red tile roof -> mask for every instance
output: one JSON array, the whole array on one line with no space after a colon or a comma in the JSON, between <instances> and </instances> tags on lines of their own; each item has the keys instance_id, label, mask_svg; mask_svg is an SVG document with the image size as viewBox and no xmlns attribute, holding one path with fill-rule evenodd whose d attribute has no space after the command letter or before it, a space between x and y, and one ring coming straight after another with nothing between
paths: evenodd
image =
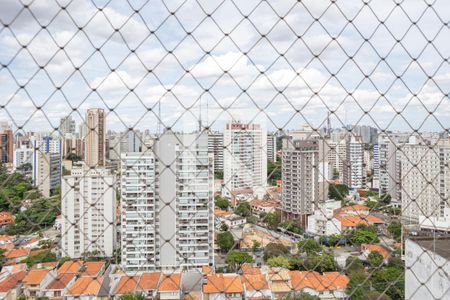
<instances>
[{"instance_id":1,"label":"red tile roof","mask_svg":"<svg viewBox=\"0 0 450 300\"><path fill-rule=\"evenodd\" d=\"M160 284L159 289L160 292L175 291L179 291L181 288L181 274L179 273L172 273L172 274L164 276Z\"/></svg>"},{"instance_id":2,"label":"red tile roof","mask_svg":"<svg viewBox=\"0 0 450 300\"><path fill-rule=\"evenodd\" d=\"M18 283L22 282L22 281L25 277L27 274L27 272L25 271L20 271L22 272L15 273L9 276L1 282L0 283L0 292L4 293L9 291L15 287L16 287Z\"/></svg>"},{"instance_id":3,"label":"red tile roof","mask_svg":"<svg viewBox=\"0 0 450 300\"><path fill-rule=\"evenodd\" d=\"M76 274L74 273L63 273L57 275L56 278L47 285L46 289L51 290L60 290L65 289L70 282L75 278Z\"/></svg>"},{"instance_id":4,"label":"red tile roof","mask_svg":"<svg viewBox=\"0 0 450 300\"><path fill-rule=\"evenodd\" d=\"M5 257L8 259L13 259L23 257L25 257L29 255L30 250L25 248L17 248L19 249L14 249L9 251L5 253Z\"/></svg>"},{"instance_id":5,"label":"red tile roof","mask_svg":"<svg viewBox=\"0 0 450 300\"><path fill-rule=\"evenodd\" d=\"M233 274L227 274L225 275L221 273L220 274L210 275L207 278L207 284L203 286L203 292L207 294L216 293L243 293L244 289L239 275Z\"/></svg>"},{"instance_id":6,"label":"red tile roof","mask_svg":"<svg viewBox=\"0 0 450 300\"><path fill-rule=\"evenodd\" d=\"M345 289L349 281L348 277L337 272L325 272L322 274L312 271L290 271L291 282L293 289L299 291L305 288L309 288L318 291L330 291L340 289Z\"/></svg>"}]
</instances>

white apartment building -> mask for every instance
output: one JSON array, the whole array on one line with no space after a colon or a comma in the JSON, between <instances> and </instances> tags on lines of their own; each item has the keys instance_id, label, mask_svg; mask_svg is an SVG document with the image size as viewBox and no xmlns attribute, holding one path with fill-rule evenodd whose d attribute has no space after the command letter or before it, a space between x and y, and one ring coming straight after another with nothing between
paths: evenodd
<instances>
[{"instance_id":1,"label":"white apartment building","mask_svg":"<svg viewBox=\"0 0 450 300\"><path fill-rule=\"evenodd\" d=\"M352 135L346 141L346 160L343 167L344 177L344 182L349 188L356 189L365 187L366 175L364 164L364 146L360 137Z\"/></svg>"},{"instance_id":2,"label":"white apartment building","mask_svg":"<svg viewBox=\"0 0 450 300\"><path fill-rule=\"evenodd\" d=\"M62 223L61 228L61 240L62 256L68 256L72 258L81 258L87 253L97 252L99 257L112 257L116 248L116 195L115 184L116 176L111 174L110 170L103 168L92 168L85 165L79 167L73 168L70 175L63 177L61 191L62 198L61 201Z\"/></svg>"},{"instance_id":3,"label":"white apartment building","mask_svg":"<svg viewBox=\"0 0 450 300\"><path fill-rule=\"evenodd\" d=\"M157 249L157 234L160 220L157 214L158 210L156 196L156 164L155 159L152 153L133 153L121 153L121 179L120 183L121 197L121 235L122 265L129 271L148 271L156 269L158 256L156 255Z\"/></svg>"},{"instance_id":4,"label":"white apartment building","mask_svg":"<svg viewBox=\"0 0 450 300\"><path fill-rule=\"evenodd\" d=\"M431 139L427 140L412 136L408 144L402 145L400 153L401 157L401 168L402 180L401 184L402 216L404 220L414 223L418 221L419 216L430 217L444 215L444 209L449 206L450 184L450 168L448 167L450 162L450 140L437 140Z\"/></svg>"},{"instance_id":5,"label":"white apartment building","mask_svg":"<svg viewBox=\"0 0 450 300\"><path fill-rule=\"evenodd\" d=\"M219 132L209 132L208 137L208 150L209 152L214 154L214 172L223 172L224 170L224 137L223 133Z\"/></svg>"},{"instance_id":6,"label":"white apartment building","mask_svg":"<svg viewBox=\"0 0 450 300\"><path fill-rule=\"evenodd\" d=\"M277 160L277 136L273 133L268 133L267 136L267 158L269 161L276 162Z\"/></svg>"},{"instance_id":7,"label":"white apartment building","mask_svg":"<svg viewBox=\"0 0 450 300\"><path fill-rule=\"evenodd\" d=\"M282 219L296 219L301 224L306 225L308 215L312 214L319 204L327 199L328 185L328 181L330 178L330 169L328 166L328 156L327 145L323 139L317 139L303 140L291 135L290 137L283 139L282 180Z\"/></svg>"},{"instance_id":8,"label":"white apartment building","mask_svg":"<svg viewBox=\"0 0 450 300\"><path fill-rule=\"evenodd\" d=\"M29 148L24 146L21 146L21 147L14 150L14 156L13 165L14 169L16 169L21 166L25 164L29 164L32 165L33 159L34 149Z\"/></svg>"},{"instance_id":9,"label":"white apartment building","mask_svg":"<svg viewBox=\"0 0 450 300\"><path fill-rule=\"evenodd\" d=\"M204 133L180 134L167 131L156 140L152 151L141 153L132 153L122 154L121 164L122 222L122 265L129 272L158 269L163 270L180 270L186 268L195 268L214 264L214 250L213 175L213 156L208 150L208 135Z\"/></svg>"},{"instance_id":10,"label":"white apartment building","mask_svg":"<svg viewBox=\"0 0 450 300\"><path fill-rule=\"evenodd\" d=\"M32 175L32 179L33 183L38 189L44 197L50 197L51 193L56 187L60 185L61 181L61 158L59 153L45 153L38 150L34 150L33 153L32 169L33 169Z\"/></svg>"},{"instance_id":11,"label":"white apartment building","mask_svg":"<svg viewBox=\"0 0 450 300\"><path fill-rule=\"evenodd\" d=\"M76 132L76 124L74 119L70 115L63 118L61 118L60 122L59 131L61 135L61 136L65 136L67 134L75 134Z\"/></svg>"},{"instance_id":12,"label":"white apartment building","mask_svg":"<svg viewBox=\"0 0 450 300\"><path fill-rule=\"evenodd\" d=\"M246 188L261 187L265 187L267 178L267 134L265 129L259 124L244 124L237 121L232 121L226 125L224 135L224 179L225 187L224 194L230 196L232 191Z\"/></svg>"},{"instance_id":13,"label":"white apartment building","mask_svg":"<svg viewBox=\"0 0 450 300\"><path fill-rule=\"evenodd\" d=\"M312 215L308 216L308 221L306 231L307 232L314 235L320 236L327 235L325 236L341 234L342 230L341 223L337 218L334 218L334 210L341 208L341 201L327 201L321 204L320 204L318 209L316 209Z\"/></svg>"}]
</instances>

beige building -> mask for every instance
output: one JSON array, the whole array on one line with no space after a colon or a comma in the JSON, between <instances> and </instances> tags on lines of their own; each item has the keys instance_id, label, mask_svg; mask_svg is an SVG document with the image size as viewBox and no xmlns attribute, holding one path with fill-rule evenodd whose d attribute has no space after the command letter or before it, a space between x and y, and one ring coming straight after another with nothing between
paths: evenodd
<instances>
[{"instance_id":1,"label":"beige building","mask_svg":"<svg viewBox=\"0 0 450 300\"><path fill-rule=\"evenodd\" d=\"M100 167L105 166L106 149L105 144L105 113L103 109L98 108L94 108L88 110L86 115L84 133L85 147L85 160L87 165L91 167Z\"/></svg>"}]
</instances>

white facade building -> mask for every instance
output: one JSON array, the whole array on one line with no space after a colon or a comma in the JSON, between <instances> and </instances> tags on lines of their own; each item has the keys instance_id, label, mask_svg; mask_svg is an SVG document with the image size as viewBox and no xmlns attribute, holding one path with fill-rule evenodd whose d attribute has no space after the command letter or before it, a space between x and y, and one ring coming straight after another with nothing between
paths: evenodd
<instances>
[{"instance_id":1,"label":"white facade building","mask_svg":"<svg viewBox=\"0 0 450 300\"><path fill-rule=\"evenodd\" d=\"M13 165L14 169L16 169L21 166L25 164L29 164L32 165L34 151L33 149L22 146L23 147L14 150L14 158Z\"/></svg>"},{"instance_id":2,"label":"white facade building","mask_svg":"<svg viewBox=\"0 0 450 300\"><path fill-rule=\"evenodd\" d=\"M277 160L277 137L276 135L272 133L268 133L267 136L267 158L269 161L276 162Z\"/></svg>"},{"instance_id":3,"label":"white facade building","mask_svg":"<svg viewBox=\"0 0 450 300\"><path fill-rule=\"evenodd\" d=\"M209 132L208 135L208 150L209 152L214 154L214 172L223 172L224 170L224 137L223 133L219 132Z\"/></svg>"},{"instance_id":4,"label":"white facade building","mask_svg":"<svg viewBox=\"0 0 450 300\"><path fill-rule=\"evenodd\" d=\"M80 258L89 253L97 252L99 257L112 257L116 248L116 195L115 184L116 176L110 173L109 169L101 168L90 168L86 166L76 168L72 168L71 175L63 177L61 192L62 197L61 202L62 216L61 237L62 256L68 256L72 258Z\"/></svg>"},{"instance_id":5,"label":"white facade building","mask_svg":"<svg viewBox=\"0 0 450 300\"><path fill-rule=\"evenodd\" d=\"M344 182L349 188L356 189L365 187L366 174L364 164L364 146L360 137L357 137L352 135L347 141L346 157L347 157L344 168Z\"/></svg>"},{"instance_id":6,"label":"white facade building","mask_svg":"<svg viewBox=\"0 0 450 300\"><path fill-rule=\"evenodd\" d=\"M259 124L245 124L234 121L226 125L224 136L224 171L225 195L230 196L231 192L235 190L239 190L244 188L265 187L267 178L267 134L265 129Z\"/></svg>"}]
</instances>

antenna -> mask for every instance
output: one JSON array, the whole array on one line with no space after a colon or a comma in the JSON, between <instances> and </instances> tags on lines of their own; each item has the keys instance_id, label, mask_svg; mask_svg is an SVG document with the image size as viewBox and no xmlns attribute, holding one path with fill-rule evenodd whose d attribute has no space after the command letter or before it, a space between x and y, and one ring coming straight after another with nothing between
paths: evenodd
<instances>
[{"instance_id":1,"label":"antenna","mask_svg":"<svg viewBox=\"0 0 450 300\"><path fill-rule=\"evenodd\" d=\"M203 131L202 130L202 116L201 109L202 111L201 106L201 96L199 99L199 118L198 122L199 128L199 132Z\"/></svg>"},{"instance_id":2,"label":"antenna","mask_svg":"<svg viewBox=\"0 0 450 300\"><path fill-rule=\"evenodd\" d=\"M331 113L329 112L328 111L327 118L327 126L328 136L332 135L331 134L331 122L330 117Z\"/></svg>"}]
</instances>

